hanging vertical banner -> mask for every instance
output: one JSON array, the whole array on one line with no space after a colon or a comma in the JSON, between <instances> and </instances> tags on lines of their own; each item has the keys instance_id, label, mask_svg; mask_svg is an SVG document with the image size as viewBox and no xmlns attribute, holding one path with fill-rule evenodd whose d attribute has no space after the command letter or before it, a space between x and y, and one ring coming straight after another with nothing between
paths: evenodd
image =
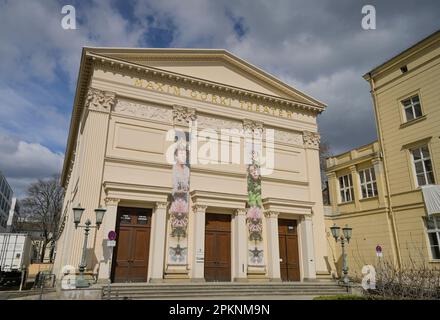
<instances>
[{"instance_id":1,"label":"hanging vertical banner","mask_svg":"<svg viewBox=\"0 0 440 320\"><path fill-rule=\"evenodd\" d=\"M189 146L189 133L181 131L175 131L175 145L173 171L173 188L171 196L170 217L171 234L169 248L169 260L172 264L183 265L187 264L187 246L188 242L187 237L187 229L189 217L189 185L190 179Z\"/></svg>"},{"instance_id":2,"label":"hanging vertical banner","mask_svg":"<svg viewBox=\"0 0 440 320\"><path fill-rule=\"evenodd\" d=\"M248 252L248 264L251 266L260 266L264 265L263 252L263 214L261 188L261 165L260 161L261 157L261 143L257 143L253 137L252 142L246 142L246 150L248 162L247 167L247 186L248 198L246 219L248 228L249 239Z\"/></svg>"}]
</instances>

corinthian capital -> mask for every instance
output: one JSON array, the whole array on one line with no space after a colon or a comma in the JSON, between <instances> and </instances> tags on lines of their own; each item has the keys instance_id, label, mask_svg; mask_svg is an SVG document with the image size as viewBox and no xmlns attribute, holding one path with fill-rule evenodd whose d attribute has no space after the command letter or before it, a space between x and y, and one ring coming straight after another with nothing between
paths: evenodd
<instances>
[{"instance_id":1,"label":"corinthian capital","mask_svg":"<svg viewBox=\"0 0 440 320\"><path fill-rule=\"evenodd\" d=\"M104 91L93 88L90 87L87 93L85 104L85 107L91 110L99 111L110 112L116 101L116 94L112 92Z\"/></svg>"},{"instance_id":2,"label":"corinthian capital","mask_svg":"<svg viewBox=\"0 0 440 320\"><path fill-rule=\"evenodd\" d=\"M246 119L244 119L243 122L243 129L245 132L259 134L261 135L263 133L264 127L263 123L258 121L254 121Z\"/></svg>"},{"instance_id":3,"label":"corinthian capital","mask_svg":"<svg viewBox=\"0 0 440 320\"><path fill-rule=\"evenodd\" d=\"M166 209L168 205L168 202L156 202L155 204L155 208L158 209Z\"/></svg>"},{"instance_id":4,"label":"corinthian capital","mask_svg":"<svg viewBox=\"0 0 440 320\"><path fill-rule=\"evenodd\" d=\"M174 125L188 126L189 125L191 121L195 121L196 119L196 114L195 109L182 106L174 105L173 108L173 121Z\"/></svg>"},{"instance_id":5,"label":"corinthian capital","mask_svg":"<svg viewBox=\"0 0 440 320\"><path fill-rule=\"evenodd\" d=\"M277 218L279 214L279 213L280 212L271 210L267 210L263 212L265 213L264 214L266 218Z\"/></svg>"},{"instance_id":6,"label":"corinthian capital","mask_svg":"<svg viewBox=\"0 0 440 320\"><path fill-rule=\"evenodd\" d=\"M109 197L105 198L106 207L107 206L118 206L118 205L120 201L120 199L116 198L112 198Z\"/></svg>"},{"instance_id":7,"label":"corinthian capital","mask_svg":"<svg viewBox=\"0 0 440 320\"><path fill-rule=\"evenodd\" d=\"M306 148L310 148L319 149L320 137L319 133L312 132L308 131L303 131L303 141L304 145Z\"/></svg>"},{"instance_id":8,"label":"corinthian capital","mask_svg":"<svg viewBox=\"0 0 440 320\"><path fill-rule=\"evenodd\" d=\"M205 213L205 212L207 208L207 206L205 205L198 204L194 204L192 207L193 212L196 213Z\"/></svg>"},{"instance_id":9,"label":"corinthian capital","mask_svg":"<svg viewBox=\"0 0 440 320\"><path fill-rule=\"evenodd\" d=\"M234 216L245 215L246 215L247 209L243 208L237 208L239 209L235 209L233 213Z\"/></svg>"}]
</instances>

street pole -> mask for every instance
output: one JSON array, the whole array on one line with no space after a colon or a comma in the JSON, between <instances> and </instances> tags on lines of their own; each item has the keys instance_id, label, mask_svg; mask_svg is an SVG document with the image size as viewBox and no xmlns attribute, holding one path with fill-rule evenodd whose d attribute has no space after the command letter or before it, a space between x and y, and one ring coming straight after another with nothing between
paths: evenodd
<instances>
[{"instance_id":1,"label":"street pole","mask_svg":"<svg viewBox=\"0 0 440 320\"><path fill-rule=\"evenodd\" d=\"M343 266L342 270L344 275L343 280L344 284L347 286L349 285L348 270L347 257L345 251L345 240L342 236L341 239L342 254L343 262Z\"/></svg>"},{"instance_id":2,"label":"street pole","mask_svg":"<svg viewBox=\"0 0 440 320\"><path fill-rule=\"evenodd\" d=\"M77 288L81 288L88 287L89 283L85 280L84 276L84 272L86 268L87 264L86 260L87 254L87 245L91 222L88 218L85 224L85 235L83 245L83 249L81 261L79 266L79 270L80 274L78 280L77 278L76 286Z\"/></svg>"}]
</instances>

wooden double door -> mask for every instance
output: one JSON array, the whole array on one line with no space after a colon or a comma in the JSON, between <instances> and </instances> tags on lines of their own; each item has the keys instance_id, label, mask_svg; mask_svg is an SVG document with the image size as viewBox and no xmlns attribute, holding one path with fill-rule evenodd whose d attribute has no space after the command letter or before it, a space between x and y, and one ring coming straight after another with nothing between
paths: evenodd
<instances>
[{"instance_id":1,"label":"wooden double door","mask_svg":"<svg viewBox=\"0 0 440 320\"><path fill-rule=\"evenodd\" d=\"M117 235L115 251L113 255L112 272L112 282L146 282L148 275L148 264L151 226L151 209L124 207L118 207L116 230Z\"/></svg>"},{"instance_id":2,"label":"wooden double door","mask_svg":"<svg viewBox=\"0 0 440 320\"><path fill-rule=\"evenodd\" d=\"M205 219L205 247L204 270L204 276L206 281L231 281L231 216L224 214L211 214L207 213Z\"/></svg>"},{"instance_id":3,"label":"wooden double door","mask_svg":"<svg viewBox=\"0 0 440 320\"><path fill-rule=\"evenodd\" d=\"M280 265L281 277L282 281L299 281L300 279L299 258L298 245L297 224L296 220L279 219L278 222L279 246L280 254Z\"/></svg>"}]
</instances>

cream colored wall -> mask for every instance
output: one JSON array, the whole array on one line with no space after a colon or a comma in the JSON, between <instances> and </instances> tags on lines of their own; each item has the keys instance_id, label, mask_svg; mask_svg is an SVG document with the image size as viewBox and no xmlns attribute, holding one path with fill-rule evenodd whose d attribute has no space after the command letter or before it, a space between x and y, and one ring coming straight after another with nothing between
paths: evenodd
<instances>
[{"instance_id":1,"label":"cream colored wall","mask_svg":"<svg viewBox=\"0 0 440 320\"><path fill-rule=\"evenodd\" d=\"M440 141L438 137L440 118L440 110L437 105L440 98L440 57L440 41L432 52L427 53L408 63L408 72L399 76L400 70L393 72L394 78L390 76L376 81L378 107L384 142L384 149L387 159L391 194L397 194L415 189L415 179L408 149L403 147L408 144L427 138L432 137L429 144L434 170L436 183L440 183ZM401 128L403 122L403 109L400 102L403 98L419 93L423 112L426 116L426 119L405 127ZM391 82L381 85L386 80Z\"/></svg>"},{"instance_id":2,"label":"cream colored wall","mask_svg":"<svg viewBox=\"0 0 440 320\"><path fill-rule=\"evenodd\" d=\"M423 220L426 215L421 192L417 187L409 147L427 143L429 147L436 185L440 183L440 143L439 136L440 110L437 105L440 97L440 40L438 36L435 43L402 62L408 66L408 72L402 75L398 67L378 76L375 80L378 108L384 143L384 150L386 158L393 207L395 214L399 244L402 262L405 265L412 261L429 263L436 266L436 262L430 263L431 256L427 246L429 245ZM400 101L415 94L419 94L424 118L416 121L412 124L405 124L403 108Z\"/></svg>"},{"instance_id":3,"label":"cream colored wall","mask_svg":"<svg viewBox=\"0 0 440 320\"><path fill-rule=\"evenodd\" d=\"M439 263L430 263L431 258L430 257L431 254L428 247L429 241L428 243L427 235L423 219L424 216L426 216L423 204L417 204L419 205L414 205L408 208L395 209L396 217L396 221L398 228L398 233L400 249L403 265L407 267L411 267L413 263L417 265L425 264L434 266Z\"/></svg>"},{"instance_id":4,"label":"cream colored wall","mask_svg":"<svg viewBox=\"0 0 440 320\"><path fill-rule=\"evenodd\" d=\"M329 262L332 268L333 272L340 276L342 268L342 260L341 245L339 241L337 244L332 236L329 228L335 223L342 228L346 224L353 228L352 238L346 248L349 273L352 276L362 277L362 266L369 264L376 265L377 259L375 248L379 244L383 250L383 259L392 262L393 258L390 236L386 214L384 210L373 210L370 212L350 213L337 216L327 216L325 217L327 243L329 248Z\"/></svg>"},{"instance_id":5,"label":"cream colored wall","mask_svg":"<svg viewBox=\"0 0 440 320\"><path fill-rule=\"evenodd\" d=\"M440 118L438 103L440 99L440 38L427 47L409 58L400 58L400 63L374 77L374 84L377 101L378 119L383 137L384 144L382 148L385 157L393 210L400 254L403 265L426 263L431 266L437 266L438 262L432 261L428 245L429 244L423 219L426 215L421 191L416 187L411 159L408 148L422 141L428 141L436 182L440 183L440 142L438 138ZM359 243L359 249L351 242L349 252L349 265L359 269L361 265L356 257L358 250L367 263L375 262L374 242L383 244L384 258L388 257L392 261L391 241L392 237L391 217L386 214L386 196L385 177L381 176L381 185L384 190L376 200L360 200L360 207L356 207L352 204L332 204L333 215L326 217L327 228L335 222L341 226L346 223L353 227L353 243ZM404 116L401 101L415 94L419 95L425 117L410 124L404 124ZM361 153L358 148L328 161L329 166L334 166L336 176L344 171L354 161L353 155L358 157ZM408 73L402 74L400 70L401 65L408 65ZM332 242L328 247L335 252L341 249ZM334 186L329 191L340 191ZM357 163L358 169L366 165ZM334 216L335 211L343 214ZM340 251L335 256L340 257Z\"/></svg>"},{"instance_id":6,"label":"cream colored wall","mask_svg":"<svg viewBox=\"0 0 440 320\"><path fill-rule=\"evenodd\" d=\"M294 112L293 119L280 118L238 108L232 109L186 98L158 93L133 86L134 78L128 75L122 75L98 68L93 73L90 86L96 89L117 93L117 104L110 110L88 110L83 119L83 131L79 136L76 156L70 180L67 187L64 207L69 214L65 230L58 244L58 252L55 264L59 274L63 265L70 264L76 267L80 259L84 233L82 229L74 230L71 212L73 206L79 203L87 209L82 220L89 218L95 222L93 208L106 205L105 197L112 197L116 193L106 194L102 184L142 186L149 185L161 188L170 188L172 183L172 165L165 162L165 154L171 142L165 141L166 132L173 127L172 116L172 104L196 108L198 116L210 117L205 123L215 123L222 120L242 127L242 119L249 119L263 122L265 127L275 129L275 169L273 174L262 179L263 198L270 197L303 201L313 203L313 225L315 258L317 270L322 272L327 270L324 257L328 254L325 240L323 211L320 187L319 158L317 149L305 149L303 143L302 130L317 132L316 115L303 111ZM245 166L241 164L224 166L216 165L194 165L191 169L191 189L242 195L246 195L246 173ZM104 247L102 241L106 236L102 228L96 232L92 230L88 243L89 253L88 266L93 268L102 256ZM141 192L139 196L130 195L131 199L119 204L142 205ZM244 155L244 144L241 140L240 151ZM128 195L128 191L118 191L119 195ZM190 242L189 251L193 250ZM122 100L125 104L119 105Z\"/></svg>"},{"instance_id":7,"label":"cream colored wall","mask_svg":"<svg viewBox=\"0 0 440 320\"><path fill-rule=\"evenodd\" d=\"M379 156L379 144L375 142L331 158L327 159L327 174L329 179L330 195L332 204L325 217L326 235L329 254L329 263L335 276L341 276L342 264L341 242L336 243L329 229L334 223L342 228L346 225L352 227L352 238L346 248L350 276L361 278L362 267L367 264L376 264L377 258L375 249L378 244L383 248L383 259L393 262L393 251L391 239L390 225L384 199L386 192L382 167L382 162ZM369 198L362 198L359 175L359 170L373 167L375 171L378 196ZM354 192L354 200L347 203L340 202L338 177L352 173Z\"/></svg>"}]
</instances>

